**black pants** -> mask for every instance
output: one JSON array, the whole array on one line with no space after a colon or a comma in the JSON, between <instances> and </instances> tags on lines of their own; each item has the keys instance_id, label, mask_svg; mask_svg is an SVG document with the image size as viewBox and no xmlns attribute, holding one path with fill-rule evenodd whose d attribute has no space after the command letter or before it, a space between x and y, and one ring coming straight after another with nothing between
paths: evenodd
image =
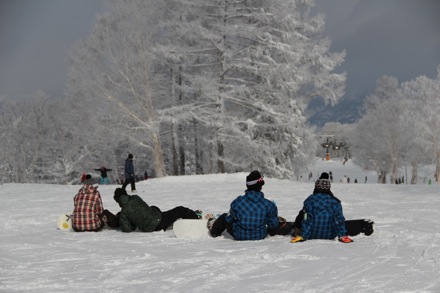
<instances>
[{"instance_id":1,"label":"black pants","mask_svg":"<svg viewBox=\"0 0 440 293\"><path fill-rule=\"evenodd\" d=\"M298 214L296 218L295 219L294 224L294 228L299 229L300 231L301 227L304 217L304 211L305 210L301 209Z\"/></svg>"},{"instance_id":2,"label":"black pants","mask_svg":"<svg viewBox=\"0 0 440 293\"><path fill-rule=\"evenodd\" d=\"M232 229L232 224L228 223L226 219L227 214L225 213L219 217L215 220L211 228L210 229L210 233L212 237L216 237L221 236L224 231L226 230L229 234L233 236ZM278 227L273 229L268 229L267 233L272 236L277 235L286 235L290 233L290 232L292 228L290 223L289 227L284 225L287 223L279 222Z\"/></svg>"},{"instance_id":3,"label":"black pants","mask_svg":"<svg viewBox=\"0 0 440 293\"><path fill-rule=\"evenodd\" d=\"M107 225L111 228L118 228L119 226L119 214L115 215L110 212L111 211L105 210L104 210L102 214L102 218L103 217L105 216Z\"/></svg>"},{"instance_id":4,"label":"black pants","mask_svg":"<svg viewBox=\"0 0 440 293\"><path fill-rule=\"evenodd\" d=\"M181 219L198 219L198 215L192 210L188 208L182 206L178 206L178 207L172 209L168 211L162 212L162 219L158 226L156 227L155 231L163 230L167 230L176 220Z\"/></svg>"},{"instance_id":5,"label":"black pants","mask_svg":"<svg viewBox=\"0 0 440 293\"><path fill-rule=\"evenodd\" d=\"M221 236L224 231L227 230L228 233L232 235L232 225L226 221L226 219L227 213L225 213L223 214L215 220L210 230L210 233L212 237L216 237Z\"/></svg>"},{"instance_id":6,"label":"black pants","mask_svg":"<svg viewBox=\"0 0 440 293\"><path fill-rule=\"evenodd\" d=\"M129 178L125 179L125 180L122 186L123 189L125 189L128 184L131 184L131 191L135 191L136 190L135 185L135 178Z\"/></svg>"}]
</instances>

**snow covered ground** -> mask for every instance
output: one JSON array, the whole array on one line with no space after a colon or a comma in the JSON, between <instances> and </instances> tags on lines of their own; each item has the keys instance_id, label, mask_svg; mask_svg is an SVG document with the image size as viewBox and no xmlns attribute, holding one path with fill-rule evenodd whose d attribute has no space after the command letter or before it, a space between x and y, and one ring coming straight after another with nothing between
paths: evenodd
<instances>
[{"instance_id":1,"label":"snow covered ground","mask_svg":"<svg viewBox=\"0 0 440 293\"><path fill-rule=\"evenodd\" d=\"M352 244L344 244L334 241L315 240L292 244L289 237L276 236L260 241L239 242L222 237L197 241L174 238L172 231L148 233L135 232L127 234L114 230L106 230L96 233L82 233L66 232L56 229L56 219L61 214L73 209L73 197L80 186L20 184L3 184L0 189L0 292L242 292L440 292L440 193L437 185L376 185L376 175L359 170L349 162L345 165L338 161L320 161L311 169L315 178L323 171L332 171L336 182L332 186L333 193L342 200L346 219L369 218L376 222L373 236L356 236ZM245 187L245 173L235 174L171 177L137 183L138 194L150 204L165 210L181 205L212 212L227 211L230 203L235 197L242 194ZM279 208L279 214L290 220L294 219L304 200L313 190L313 182L304 174L302 182L267 178L263 190L268 198L275 200ZM119 207L113 200L114 185L99 187L105 208L116 213ZM344 174L363 183L342 184L338 181ZM364 184L364 176L368 176L368 184Z\"/></svg>"}]
</instances>

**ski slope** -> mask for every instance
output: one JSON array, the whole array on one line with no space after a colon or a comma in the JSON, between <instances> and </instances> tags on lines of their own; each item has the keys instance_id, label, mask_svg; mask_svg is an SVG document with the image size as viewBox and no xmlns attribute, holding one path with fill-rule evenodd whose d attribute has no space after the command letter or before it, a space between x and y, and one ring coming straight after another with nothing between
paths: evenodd
<instances>
[{"instance_id":1,"label":"ski slope","mask_svg":"<svg viewBox=\"0 0 440 293\"><path fill-rule=\"evenodd\" d=\"M437 185L377 185L374 173L364 172L349 162L344 165L339 161L319 161L311 169L315 178L323 171L332 171L335 181L332 185L332 192L341 199L346 219L369 218L376 222L374 235L368 237L362 235L353 237L355 243L345 244L335 241L315 240L292 244L289 237L277 236L260 241L239 242L223 237L197 241L174 238L172 231L148 233L136 232L127 234L114 230L106 230L96 233L83 233L65 232L57 229L56 220L59 215L73 210L73 197L80 186L21 184L5 184L0 187L0 292L348 292L440 292L440 193ZM228 211L230 202L244 191L246 173L233 174L170 177L145 181L137 184L138 194L151 205L157 205L164 211L180 205L211 212ZM307 180L307 171L302 182L267 178L263 191L267 197L276 201L280 215L290 220L294 219L304 200L313 190L314 182ZM115 185L100 186L104 207L115 213L119 208L112 198ZM361 178L368 176L368 183L348 184L339 183L339 178L344 175Z\"/></svg>"}]
</instances>

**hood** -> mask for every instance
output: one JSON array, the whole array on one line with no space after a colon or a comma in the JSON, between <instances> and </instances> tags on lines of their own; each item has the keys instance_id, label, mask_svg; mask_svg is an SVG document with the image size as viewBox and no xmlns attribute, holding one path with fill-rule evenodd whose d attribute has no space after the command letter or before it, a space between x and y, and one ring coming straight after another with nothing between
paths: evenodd
<instances>
[{"instance_id":1,"label":"hood","mask_svg":"<svg viewBox=\"0 0 440 293\"><path fill-rule=\"evenodd\" d=\"M130 198L130 195L126 194L122 194L124 195L121 195L116 199L115 200L119 205L121 208L125 206L129 202Z\"/></svg>"},{"instance_id":2,"label":"hood","mask_svg":"<svg viewBox=\"0 0 440 293\"><path fill-rule=\"evenodd\" d=\"M250 190L246 190L245 192L245 196L250 200L253 202L257 202L264 198L264 193L260 191Z\"/></svg>"}]
</instances>

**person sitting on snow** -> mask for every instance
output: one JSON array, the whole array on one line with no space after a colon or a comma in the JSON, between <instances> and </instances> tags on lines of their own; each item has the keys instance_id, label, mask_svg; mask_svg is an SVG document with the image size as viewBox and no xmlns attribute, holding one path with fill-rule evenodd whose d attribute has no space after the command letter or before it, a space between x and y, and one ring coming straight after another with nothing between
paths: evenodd
<instances>
[{"instance_id":1,"label":"person sitting on snow","mask_svg":"<svg viewBox=\"0 0 440 293\"><path fill-rule=\"evenodd\" d=\"M116 188L114 195L114 200L118 203L121 208L119 215L119 222L122 232L131 232L137 229L143 232L150 232L162 230L166 230L178 219L199 219L198 213L188 208L181 206L179 206L168 211L162 212L157 206L149 206L142 198L137 195L128 195L125 189L121 188Z\"/></svg>"},{"instance_id":2,"label":"person sitting on snow","mask_svg":"<svg viewBox=\"0 0 440 293\"><path fill-rule=\"evenodd\" d=\"M309 196L304 202L303 208L299 213L295 220L295 226L296 232L291 241L292 243L304 241L310 239L335 239L337 236L340 242L349 243L353 241L347 234L345 226L345 218L342 211L342 206L340 200L336 198L330 190L331 184L329 178L329 174L324 172L315 183L315 188L312 195Z\"/></svg>"},{"instance_id":3,"label":"person sitting on snow","mask_svg":"<svg viewBox=\"0 0 440 293\"><path fill-rule=\"evenodd\" d=\"M265 184L264 179L260 172L256 170L251 172L246 178L246 183L247 189L244 195L238 197L231 203L229 213L222 214L219 218L214 221L210 230L211 236L216 237L220 236L225 229L233 236L235 240L260 240L265 238L268 234L272 236L276 234L279 225L278 216L278 211L275 203L265 198L261 188Z\"/></svg>"},{"instance_id":4,"label":"person sitting on snow","mask_svg":"<svg viewBox=\"0 0 440 293\"><path fill-rule=\"evenodd\" d=\"M107 210L104 210L100 193L97 189L98 187L93 187L94 180L90 174L88 174L82 179L83 186L74 197L74 210L72 214L72 229L77 232L92 231L96 232L102 230L106 222L109 227L115 228L119 225L118 222L117 217Z\"/></svg>"}]
</instances>

